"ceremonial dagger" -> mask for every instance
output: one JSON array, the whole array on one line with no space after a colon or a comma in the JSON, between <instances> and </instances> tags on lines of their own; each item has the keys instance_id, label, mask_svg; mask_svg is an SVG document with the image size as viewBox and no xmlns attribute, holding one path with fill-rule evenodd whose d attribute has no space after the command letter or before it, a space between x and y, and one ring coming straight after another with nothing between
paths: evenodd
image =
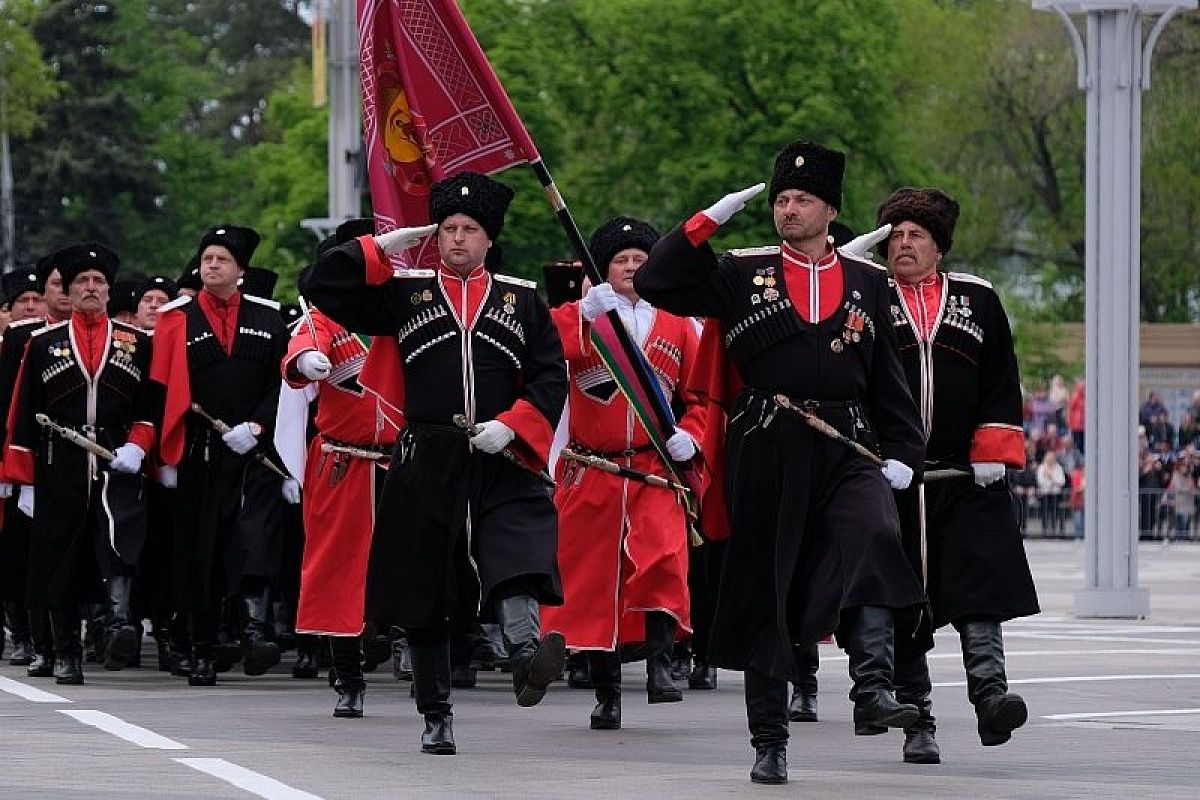
<instances>
[{"instance_id":1,"label":"ceremonial dagger","mask_svg":"<svg viewBox=\"0 0 1200 800\"><path fill-rule=\"evenodd\" d=\"M62 426L56 423L43 413L37 413L34 418L39 424L92 454L111 462L115 457L114 453L86 436L73 429Z\"/></svg>"},{"instance_id":2,"label":"ceremonial dagger","mask_svg":"<svg viewBox=\"0 0 1200 800\"><path fill-rule=\"evenodd\" d=\"M552 477L543 471L535 469L526 464L509 448L505 447L498 451L500 455L518 467L536 476L549 487L554 488L556 484ZM470 424L464 414L456 414L453 418L454 423L459 427L469 436L473 436L480 432L479 426Z\"/></svg>"}]
</instances>

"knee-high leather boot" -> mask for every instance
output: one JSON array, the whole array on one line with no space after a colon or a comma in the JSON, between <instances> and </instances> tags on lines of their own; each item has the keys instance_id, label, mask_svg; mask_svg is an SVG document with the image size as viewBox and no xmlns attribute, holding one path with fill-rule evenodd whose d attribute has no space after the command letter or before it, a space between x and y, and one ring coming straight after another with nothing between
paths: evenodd
<instances>
[{"instance_id":1,"label":"knee-high leather boot","mask_svg":"<svg viewBox=\"0 0 1200 800\"><path fill-rule=\"evenodd\" d=\"M128 575L116 575L108 579L106 588L108 596L108 622L103 664L104 669L112 671L120 670L132 661L140 645L140 628L135 628L132 610L133 577Z\"/></svg>"},{"instance_id":2,"label":"knee-high leather boot","mask_svg":"<svg viewBox=\"0 0 1200 800\"><path fill-rule=\"evenodd\" d=\"M618 653L607 651L589 651L586 655L588 669L595 692L597 703L590 717L590 728L596 730L613 730L621 728L621 660Z\"/></svg>"},{"instance_id":3,"label":"knee-high leather boot","mask_svg":"<svg viewBox=\"0 0 1200 800\"><path fill-rule=\"evenodd\" d=\"M425 718L425 729L421 739L423 752L438 755L452 755L456 753L456 746L452 727L453 717L451 700L450 663L447 644L417 644L410 641L410 650L412 662L414 695L417 709Z\"/></svg>"},{"instance_id":4,"label":"knee-high leather boot","mask_svg":"<svg viewBox=\"0 0 1200 800\"><path fill-rule=\"evenodd\" d=\"M268 638L269 588L265 587L260 589L243 593L243 601L246 619L242 643L244 675L252 676L261 675L280 662L281 658L279 646Z\"/></svg>"},{"instance_id":5,"label":"knee-high leather boot","mask_svg":"<svg viewBox=\"0 0 1200 800\"><path fill-rule=\"evenodd\" d=\"M528 595L517 595L497 601L497 613L503 639L513 666L513 684L518 706L534 706L542 700L549 684L561 675L566 657L565 640L559 632L552 632L540 640L540 626L537 600Z\"/></svg>"},{"instance_id":6,"label":"knee-high leather boot","mask_svg":"<svg viewBox=\"0 0 1200 800\"><path fill-rule=\"evenodd\" d=\"M919 716L915 705L898 703L892 693L894 664L893 635L893 611L885 607L864 606L845 610L839 634L839 639L849 658L849 673L853 683L849 696L855 704L854 712L855 732L860 735L874 734L879 726L904 728L914 724Z\"/></svg>"},{"instance_id":7,"label":"knee-high leather boot","mask_svg":"<svg viewBox=\"0 0 1200 800\"><path fill-rule=\"evenodd\" d=\"M366 685L362 669L362 653L361 636L328 636L332 665L337 675L334 686L339 696L333 712L333 717L346 718L358 718L363 716L363 701Z\"/></svg>"},{"instance_id":8,"label":"knee-high leather boot","mask_svg":"<svg viewBox=\"0 0 1200 800\"><path fill-rule=\"evenodd\" d=\"M755 761L750 774L751 782L767 784L782 784L787 782L786 746L788 739L787 681L768 676L753 669L746 669L745 674L745 696L748 724L751 735L751 743L755 750Z\"/></svg>"},{"instance_id":9,"label":"knee-high leather boot","mask_svg":"<svg viewBox=\"0 0 1200 800\"><path fill-rule=\"evenodd\" d=\"M915 705L918 710L918 717L915 723L904 728L905 740L903 747L903 760L908 763L931 764L940 763L940 750L935 738L936 725L932 710L931 692L932 688L925 653L897 661L895 671L895 684L897 700L902 703Z\"/></svg>"},{"instance_id":10,"label":"knee-high leather boot","mask_svg":"<svg viewBox=\"0 0 1200 800\"><path fill-rule=\"evenodd\" d=\"M674 618L664 612L652 611L645 614L645 628L647 639L647 699L649 703L679 702L683 699L682 692L675 683L670 673L676 626Z\"/></svg>"},{"instance_id":11,"label":"knee-high leather boot","mask_svg":"<svg viewBox=\"0 0 1200 800\"><path fill-rule=\"evenodd\" d=\"M817 709L819 655L818 646L814 645L810 648L797 654L797 664L801 675L793 685L793 693L789 708L789 720L796 722L818 722Z\"/></svg>"},{"instance_id":12,"label":"knee-high leather boot","mask_svg":"<svg viewBox=\"0 0 1200 800\"><path fill-rule=\"evenodd\" d=\"M55 655L55 661L53 672L57 684L70 685L77 685L85 683L82 668L82 647L80 641L81 627L79 611L76 607L64 610L50 610L50 622L52 631Z\"/></svg>"},{"instance_id":13,"label":"knee-high leather boot","mask_svg":"<svg viewBox=\"0 0 1200 800\"><path fill-rule=\"evenodd\" d=\"M1011 732L1026 722L1028 714L1025 702L1019 695L1009 693L1005 671L1003 644L1000 622L988 620L975 620L955 624L959 631L967 680L968 696L976 711L978 732L983 746L994 746L1003 744L1011 738Z\"/></svg>"},{"instance_id":14,"label":"knee-high leather boot","mask_svg":"<svg viewBox=\"0 0 1200 800\"><path fill-rule=\"evenodd\" d=\"M48 610L31 606L28 610L30 633L34 654L27 668L27 676L32 677L52 677L55 658L52 631Z\"/></svg>"}]
</instances>

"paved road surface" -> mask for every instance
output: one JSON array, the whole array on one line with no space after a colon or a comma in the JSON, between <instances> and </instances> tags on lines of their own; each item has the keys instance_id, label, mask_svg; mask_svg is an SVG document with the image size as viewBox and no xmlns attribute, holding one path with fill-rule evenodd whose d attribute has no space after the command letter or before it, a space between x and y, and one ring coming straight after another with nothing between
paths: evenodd
<instances>
[{"instance_id":1,"label":"paved road surface","mask_svg":"<svg viewBox=\"0 0 1200 800\"><path fill-rule=\"evenodd\" d=\"M1031 720L1005 747L979 747L965 692L956 636L941 633L931 663L943 764L934 766L905 765L900 760L901 735L853 737L844 656L831 645L822 645L820 723L792 725L789 786L757 787L747 781L751 757L742 704L740 674L722 672L717 692L688 692L682 704L647 706L639 665L627 665L623 731L588 731L591 694L557 684L538 708L516 708L505 675L482 674L478 690L456 692L457 757L431 757L418 752L421 724L406 690L383 671L370 675L364 720L333 720L333 696L323 682L290 679L290 655L275 674L251 679L232 672L213 689L188 688L184 681L145 668L112 673L90 669L84 687L57 687L52 680L26 678L23 669L0 665L0 797L5 798L380 798L675 798L770 797L1005 798L1196 798L1200 787L1200 545L1142 545L1142 584L1151 588L1152 615L1145 621L1075 620L1071 615L1072 592L1081 585L1082 544L1041 541L1028 543L1044 613L1006 626L1010 680L1030 704Z\"/></svg>"}]
</instances>

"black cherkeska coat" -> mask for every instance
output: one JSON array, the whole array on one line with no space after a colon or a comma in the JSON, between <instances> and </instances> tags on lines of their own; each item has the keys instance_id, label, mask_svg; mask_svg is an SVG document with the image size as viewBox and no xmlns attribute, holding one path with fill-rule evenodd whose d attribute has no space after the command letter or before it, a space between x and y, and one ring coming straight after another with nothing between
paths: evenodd
<instances>
[{"instance_id":1,"label":"black cherkeska coat","mask_svg":"<svg viewBox=\"0 0 1200 800\"><path fill-rule=\"evenodd\" d=\"M711 662L722 667L754 670L789 679L797 674L793 648L806 649L838 627L842 610L867 605L918 611L925 600L916 569L905 557L896 507L889 487L878 466L775 406L772 395L782 392L795 402L814 400L816 414L849 436L921 472L923 440L916 411L900 365L889 315L890 292L886 275L874 265L843 258L843 295L835 313L816 324L802 320L789 298L779 247L734 251L718 258L709 245L693 246L680 226L661 239L635 278L637 292L654 305L675 314L707 317L722 327L724 351L746 387L729 412L724 473L732 529L724 565L713 628ZM913 635L916 613L897 622L898 635Z\"/></svg>"},{"instance_id":2,"label":"black cherkeska coat","mask_svg":"<svg viewBox=\"0 0 1200 800\"><path fill-rule=\"evenodd\" d=\"M927 342L917 335L916 313L896 289L891 309L908 383L919 405L928 435L926 468L955 468L970 472L970 462L999 462L1018 468L1023 462L1022 403L1018 367L1008 320L998 296L988 282L971 275L951 272L942 274L940 301L933 318L932 340ZM1006 479L982 488L969 477L929 482L923 487L927 589L935 626L971 618L1009 619L1038 613L1039 606ZM920 502L915 489L902 493L901 505L916 513Z\"/></svg>"},{"instance_id":3,"label":"black cherkeska coat","mask_svg":"<svg viewBox=\"0 0 1200 800\"><path fill-rule=\"evenodd\" d=\"M358 240L326 252L300 280L301 291L324 313L355 332L390 340L398 348L389 369L403 371L405 429L396 442L377 514L368 571L367 602L369 616L379 622L418 628L433 627L455 612L473 615L485 609L497 586L518 586L544 604L562 604L562 589L557 563L557 518L548 488L538 478L501 457L470 449L466 435L453 424L456 413L482 423L521 406L529 429L516 428L518 449L533 429L548 435L557 424L569 388L561 343L547 307L530 282L493 274L474 323L465 327L450 307L435 270L410 270L379 285L367 285L367 259Z\"/></svg>"},{"instance_id":4,"label":"black cherkeska coat","mask_svg":"<svg viewBox=\"0 0 1200 800\"><path fill-rule=\"evenodd\" d=\"M88 436L111 451L124 444L135 421L156 425L162 397L148 379L151 351L149 338L135 327L103 318L97 323L107 328L100 365L94 376L82 366L87 357L75 341L69 320L45 327L30 337L14 398L7 456L15 461L27 455L32 459L35 508L30 547L27 603L32 607L63 609L96 596L102 578L131 573L139 562L145 538L145 500L142 476L108 472L106 462L40 425L35 418L40 412L59 425Z\"/></svg>"}]
</instances>

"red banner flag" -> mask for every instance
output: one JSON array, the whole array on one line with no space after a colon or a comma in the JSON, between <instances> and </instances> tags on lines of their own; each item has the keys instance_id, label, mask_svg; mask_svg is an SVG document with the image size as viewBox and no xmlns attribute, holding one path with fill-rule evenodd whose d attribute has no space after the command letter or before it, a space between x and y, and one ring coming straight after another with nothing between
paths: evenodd
<instances>
[{"instance_id":1,"label":"red banner flag","mask_svg":"<svg viewBox=\"0 0 1200 800\"><path fill-rule=\"evenodd\" d=\"M428 192L432 183L466 170L489 174L538 159L537 150L454 0L358 0L363 117L370 192L379 232L428 223ZM431 236L405 254L404 262L414 265L431 265L437 262L436 243Z\"/></svg>"}]
</instances>

